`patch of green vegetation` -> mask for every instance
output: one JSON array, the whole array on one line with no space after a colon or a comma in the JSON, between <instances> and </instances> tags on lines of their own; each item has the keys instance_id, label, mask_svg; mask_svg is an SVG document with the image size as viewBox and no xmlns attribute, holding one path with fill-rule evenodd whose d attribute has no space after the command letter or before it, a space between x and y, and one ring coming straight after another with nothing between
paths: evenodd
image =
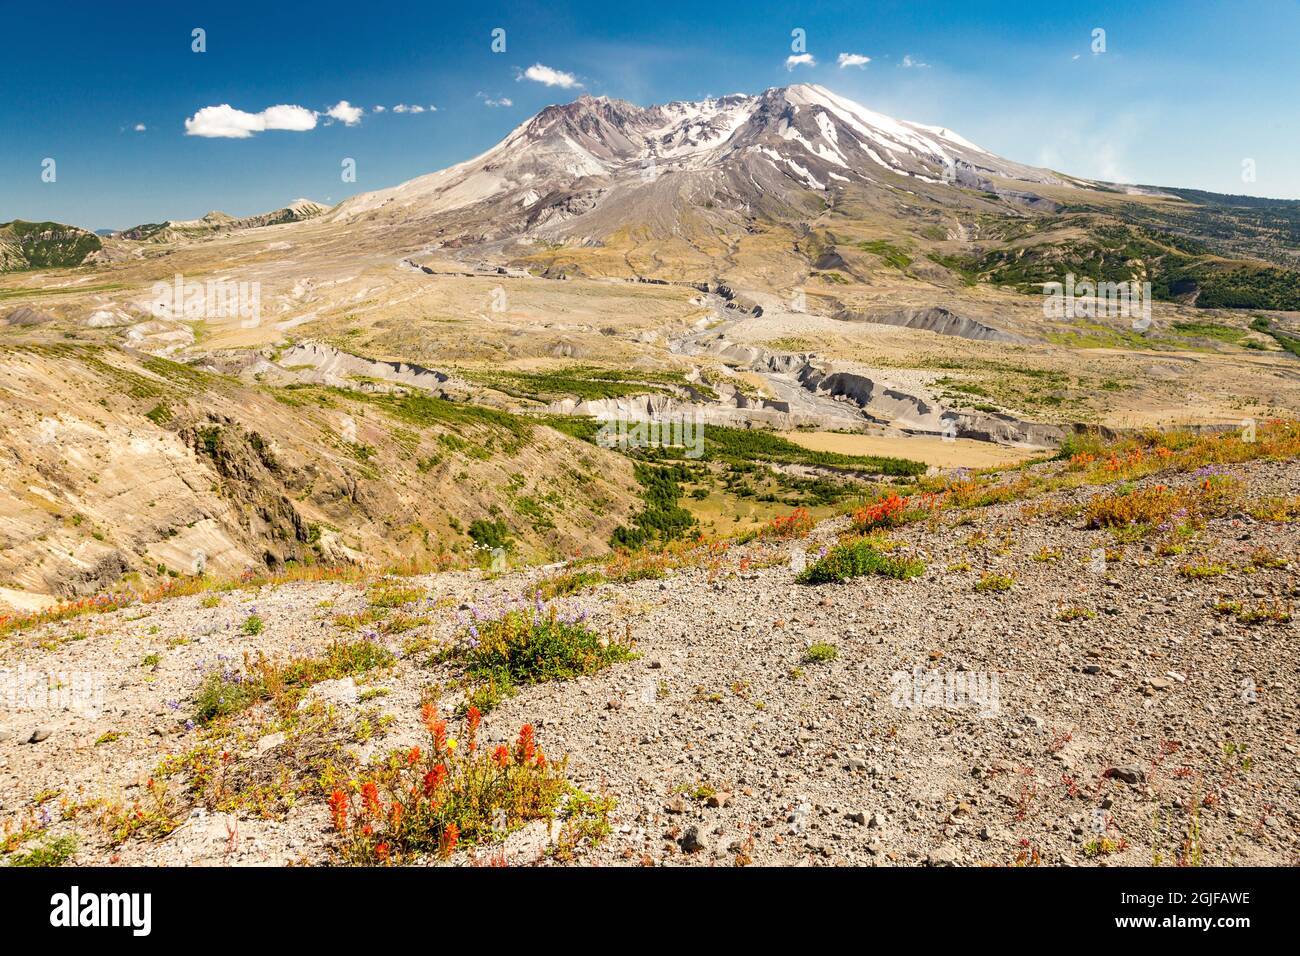
<instances>
[{"instance_id":1,"label":"patch of green vegetation","mask_svg":"<svg viewBox=\"0 0 1300 956\"><path fill-rule=\"evenodd\" d=\"M542 401L551 401L571 397L583 400L598 400L650 393L673 394L673 389L667 386L691 387L710 395L709 387L687 381L683 373L675 372L622 370L585 365L577 365L566 368L533 372L506 370L489 371L477 370L462 370L463 377L486 385L513 397Z\"/></svg>"},{"instance_id":2,"label":"patch of green vegetation","mask_svg":"<svg viewBox=\"0 0 1300 956\"><path fill-rule=\"evenodd\" d=\"M546 614L535 614L531 609L510 611L493 620L477 622L474 627L475 641L467 650L453 652L452 656L463 657L467 664L467 674L488 687L471 701L484 712L513 691L514 685L569 679L599 671L614 663L636 657L630 647L617 641L603 641L599 635L579 622L561 619L553 605Z\"/></svg>"},{"instance_id":3,"label":"patch of green vegetation","mask_svg":"<svg viewBox=\"0 0 1300 956\"><path fill-rule=\"evenodd\" d=\"M597 586L606 580L605 575L597 570L579 570L543 579L539 584L538 591L543 600L551 600L557 597L564 597Z\"/></svg>"},{"instance_id":4,"label":"patch of green vegetation","mask_svg":"<svg viewBox=\"0 0 1300 956\"><path fill-rule=\"evenodd\" d=\"M76 848L76 838L70 835L51 840L25 853L11 855L6 865L16 867L57 867L67 865L72 858Z\"/></svg>"},{"instance_id":5,"label":"patch of green vegetation","mask_svg":"<svg viewBox=\"0 0 1300 956\"><path fill-rule=\"evenodd\" d=\"M951 255L936 253L928 253L927 257L932 261L946 268L957 275L966 286L974 286L979 280L980 275L977 260Z\"/></svg>"},{"instance_id":6,"label":"patch of green vegetation","mask_svg":"<svg viewBox=\"0 0 1300 956\"><path fill-rule=\"evenodd\" d=\"M40 288L24 287L0 288L0 300L33 297L51 297L63 295L73 295L82 296L89 293L114 292L129 288L125 283L104 283L96 284L79 285L75 287L64 286L60 287Z\"/></svg>"},{"instance_id":7,"label":"patch of green vegetation","mask_svg":"<svg viewBox=\"0 0 1300 956\"><path fill-rule=\"evenodd\" d=\"M1173 330L1179 334L1191 337L1209 338L1230 344L1239 344L1246 334L1244 330L1237 327L1211 322L1198 322L1174 321L1171 326Z\"/></svg>"},{"instance_id":8,"label":"patch of green vegetation","mask_svg":"<svg viewBox=\"0 0 1300 956\"><path fill-rule=\"evenodd\" d=\"M475 519L469 526L468 533L472 540L482 548L511 550L513 543L509 529L505 522L500 519Z\"/></svg>"},{"instance_id":9,"label":"patch of green vegetation","mask_svg":"<svg viewBox=\"0 0 1300 956\"><path fill-rule=\"evenodd\" d=\"M876 575L903 580L918 576L924 572L925 566L921 560L889 556L878 551L868 539L860 538L835 545L828 553L803 571L797 579L800 584L816 584L845 581L853 577Z\"/></svg>"},{"instance_id":10,"label":"patch of green vegetation","mask_svg":"<svg viewBox=\"0 0 1300 956\"><path fill-rule=\"evenodd\" d=\"M1015 583L1014 578L1007 575L989 572L983 575L973 588L978 592L1003 592L1011 590Z\"/></svg>"},{"instance_id":11,"label":"patch of green vegetation","mask_svg":"<svg viewBox=\"0 0 1300 956\"><path fill-rule=\"evenodd\" d=\"M868 253L881 257L886 263L901 272L911 265L913 260L904 250L886 240L869 240L856 243L856 248Z\"/></svg>"},{"instance_id":12,"label":"patch of green vegetation","mask_svg":"<svg viewBox=\"0 0 1300 956\"><path fill-rule=\"evenodd\" d=\"M377 641L360 637L354 641L334 641L322 657L294 658L285 663L275 663L262 656L250 664L246 656L246 672L241 673L230 668L214 669L207 673L194 696L194 718L197 723L204 724L238 713L264 700L286 698L291 702L301 699L307 688L323 681L340 679L380 668L392 667L396 660L394 654Z\"/></svg>"},{"instance_id":13,"label":"patch of green vegetation","mask_svg":"<svg viewBox=\"0 0 1300 956\"><path fill-rule=\"evenodd\" d=\"M1271 336L1282 348L1296 356L1300 356L1300 338L1294 337L1275 329L1267 318L1256 316L1250 324L1251 329Z\"/></svg>"},{"instance_id":14,"label":"patch of green vegetation","mask_svg":"<svg viewBox=\"0 0 1300 956\"><path fill-rule=\"evenodd\" d=\"M634 468L635 478L642 487L643 507L632 519L634 527L619 526L610 537L611 547L633 550L652 543L662 543L686 536L698 524L693 515L678 504L683 494L679 482L690 478L690 472L682 465L659 466L639 463Z\"/></svg>"},{"instance_id":15,"label":"patch of green vegetation","mask_svg":"<svg viewBox=\"0 0 1300 956\"><path fill-rule=\"evenodd\" d=\"M838 650L836 646L832 644L824 642L815 642L808 647L804 659L811 663L828 662L838 657Z\"/></svg>"},{"instance_id":16,"label":"patch of green vegetation","mask_svg":"<svg viewBox=\"0 0 1300 956\"><path fill-rule=\"evenodd\" d=\"M752 463L757 461L787 464L799 464L821 466L851 472L904 476L922 475L927 468L923 463L894 457L849 455L808 449L772 432L755 429L743 429L723 426L705 425L704 430L704 459L712 461Z\"/></svg>"},{"instance_id":17,"label":"patch of green vegetation","mask_svg":"<svg viewBox=\"0 0 1300 956\"><path fill-rule=\"evenodd\" d=\"M386 397L378 400L378 404L395 417L419 426L441 425L453 428L462 427L478 427L493 430L503 439L502 452L512 454L526 445L531 438L532 426L529 421L505 411L423 395L406 395L399 397Z\"/></svg>"}]
</instances>

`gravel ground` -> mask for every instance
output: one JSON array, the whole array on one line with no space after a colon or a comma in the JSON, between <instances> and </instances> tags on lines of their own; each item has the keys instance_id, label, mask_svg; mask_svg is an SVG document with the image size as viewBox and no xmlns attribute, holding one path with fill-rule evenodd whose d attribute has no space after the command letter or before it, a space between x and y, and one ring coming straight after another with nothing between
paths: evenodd
<instances>
[{"instance_id":1,"label":"gravel ground","mask_svg":"<svg viewBox=\"0 0 1300 956\"><path fill-rule=\"evenodd\" d=\"M732 547L718 566L683 569L664 579L605 585L564 600L604 634L633 637L639 657L578 681L528 686L484 718L486 739L509 740L528 721L548 754L565 755L575 784L616 798L608 838L577 853L577 864L786 865L1173 864L1180 856L1207 864L1300 865L1300 719L1295 622L1244 624L1214 609L1220 601L1288 605L1297 595L1297 524L1234 516L1209 522L1192 550L1234 567L1218 577L1187 578L1177 572L1195 555L1163 556L1138 543L1098 569L1092 555L1111 539L1046 506L1083 503L1096 489L1083 490L951 515L895 533L928 570L908 582L874 577L815 587L795 584L792 554L831 543L846 519L824 523L802 542ZM0 665L13 674L53 672L75 691L87 674L102 691L101 710L0 699L0 806L9 832L46 827L21 848L75 832L79 864L321 864L335 860L335 837L319 790L263 813L248 805L231 813L185 796L183 774L172 779L180 827L164 837L138 833L115 845L98 821L104 806L146 803L161 760L198 746L201 732L186 726L203 672L259 651L272 658L320 653L342 632L333 616L367 607L361 585L325 582L219 592L220 604L189 596L48 625L0 641ZM415 607L433 622L385 641L400 657L394 669L317 685L309 697L329 703L333 719L317 729L277 736L266 705L244 714L228 741L230 788L292 772L314 748L331 747L362 762L425 739L418 719L422 688L442 687L440 703L449 715L461 700L451 664L431 664L429 649L453 640L469 607L490 608L523 596L545 572L534 568L487 579L474 572L402 580L427 594ZM1257 463L1232 468L1252 496L1300 494L1300 474L1293 464ZM514 833L503 850L510 863L548 862L544 826ZM1009 592L976 592L985 571L1013 576ZM1245 568L1260 547L1282 556L1285 566ZM814 641L835 645L833 660L808 660ZM265 623L256 636L241 629L251 612ZM1060 621L1066 607L1084 608L1093 615ZM407 654L412 637L429 645Z\"/></svg>"}]
</instances>

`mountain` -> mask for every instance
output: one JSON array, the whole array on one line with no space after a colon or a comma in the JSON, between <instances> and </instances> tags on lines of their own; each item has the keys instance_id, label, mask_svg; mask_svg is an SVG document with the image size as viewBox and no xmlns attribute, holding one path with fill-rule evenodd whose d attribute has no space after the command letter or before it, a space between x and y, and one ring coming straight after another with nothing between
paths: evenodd
<instances>
[{"instance_id":1,"label":"mountain","mask_svg":"<svg viewBox=\"0 0 1300 956\"><path fill-rule=\"evenodd\" d=\"M700 282L731 276L784 292L813 276L847 286L823 302L828 312L855 312L852 291L883 265L901 282L959 290L973 283L1005 286L1030 295L1069 273L1114 281L1151 281L1156 299L1219 307L1300 310L1300 232L1300 203L1093 182L999 157L947 128L893 119L815 85L803 84L753 94L643 107L622 100L588 96L544 109L487 152L465 162L394 187L350 197L323 218L411 248L444 249L549 275L627 276Z\"/></svg>"},{"instance_id":2,"label":"mountain","mask_svg":"<svg viewBox=\"0 0 1300 956\"><path fill-rule=\"evenodd\" d=\"M14 220L6 223L0 223L0 273L49 268L59 268L80 265L88 256L101 248L102 243L94 233L74 226L53 222L32 222Z\"/></svg>"},{"instance_id":3,"label":"mountain","mask_svg":"<svg viewBox=\"0 0 1300 956\"><path fill-rule=\"evenodd\" d=\"M113 238L157 243L190 241L204 239L234 231L311 219L326 211L328 207L307 199L300 198L286 206L271 212L239 218L217 211L210 212L199 219L178 221L169 220L161 223L142 224L114 233Z\"/></svg>"},{"instance_id":4,"label":"mountain","mask_svg":"<svg viewBox=\"0 0 1300 956\"><path fill-rule=\"evenodd\" d=\"M698 102L677 102L643 108L622 100L588 96L543 110L486 153L466 162L394 187L353 197L340 205L330 217L339 222L374 214L422 218L465 210L492 211L491 237L540 228L564 234L608 235L648 205L674 199L673 205L713 199L710 218L722 222L757 213L794 213L809 208L805 193L829 193L848 185L867 186L897 179L998 191L1000 181L1033 184L1089 186L1080 181L997 157L947 129L891 119L814 84L771 89L757 96L737 94ZM677 224L658 215L658 230L672 232Z\"/></svg>"}]
</instances>

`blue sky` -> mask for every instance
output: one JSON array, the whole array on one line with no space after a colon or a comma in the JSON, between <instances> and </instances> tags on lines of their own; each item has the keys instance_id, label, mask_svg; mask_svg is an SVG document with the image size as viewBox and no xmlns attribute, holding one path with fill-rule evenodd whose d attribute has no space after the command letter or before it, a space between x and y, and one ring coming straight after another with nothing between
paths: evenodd
<instances>
[{"instance_id":1,"label":"blue sky","mask_svg":"<svg viewBox=\"0 0 1300 956\"><path fill-rule=\"evenodd\" d=\"M200 215L213 208L240 215L273 209L301 195L329 203L450 165L486 149L541 107L587 92L647 104L813 81L896 117L947 126L997 154L1090 177L1300 199L1300 5L1292 0L1077 3L966 0L795 4L749 0L733 3L482 3L232 2L28 3L0 0L0 218L53 219L97 229ZM222 103L252 115L276 105L301 106L310 130L269 129L238 139L186 134L186 120ZM815 64L786 65L795 28L803 29ZM365 110L353 123L323 115L342 101ZM548 67L551 85L520 75L534 65ZM863 66L837 66L841 52L871 57ZM356 183L341 182L341 162L356 160ZM206 30L206 53L191 51L194 27ZM506 52L491 51L493 29L506 30ZM56 181L42 182L44 159L55 159ZM1093 53L1095 28L1105 30L1105 53ZM1254 160L1255 181L1243 181L1243 160ZM398 105L425 107L424 112L393 112ZM205 120L195 129L225 128ZM567 73L574 86L555 85Z\"/></svg>"}]
</instances>

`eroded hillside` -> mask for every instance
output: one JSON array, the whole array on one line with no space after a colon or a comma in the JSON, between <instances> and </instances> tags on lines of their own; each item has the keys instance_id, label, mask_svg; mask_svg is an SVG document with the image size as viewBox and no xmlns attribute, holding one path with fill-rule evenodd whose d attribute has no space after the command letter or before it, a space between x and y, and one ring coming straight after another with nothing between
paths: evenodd
<instances>
[{"instance_id":1,"label":"eroded hillside","mask_svg":"<svg viewBox=\"0 0 1300 956\"><path fill-rule=\"evenodd\" d=\"M3 539L0 543L0 574L7 599L22 604L43 596L75 597L127 580L161 581L205 567L215 574L235 574L297 564L473 562L476 541L468 535L472 521L500 522L511 549L533 557L568 556L598 549L638 502L629 462L505 412L422 395L370 393L309 386L272 388L101 342L0 342L0 414L3 418Z\"/></svg>"}]
</instances>

